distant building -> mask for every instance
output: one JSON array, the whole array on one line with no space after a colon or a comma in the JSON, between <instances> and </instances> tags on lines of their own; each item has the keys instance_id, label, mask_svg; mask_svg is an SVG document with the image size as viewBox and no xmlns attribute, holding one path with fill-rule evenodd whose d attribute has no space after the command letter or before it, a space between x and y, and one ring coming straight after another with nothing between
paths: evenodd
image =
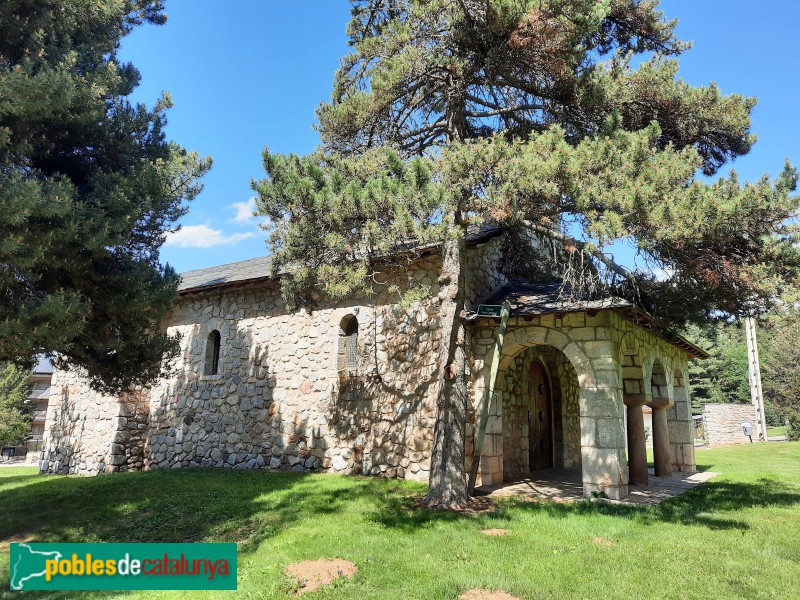
<instances>
[{"instance_id":1,"label":"distant building","mask_svg":"<svg viewBox=\"0 0 800 600\"><path fill-rule=\"evenodd\" d=\"M47 358L41 357L30 378L31 390L27 401L34 404L35 408L31 425L31 435L28 442L28 448L31 453L41 450L51 386L51 381L53 374L53 367ZM33 456L38 459L38 454Z\"/></svg>"}]
</instances>

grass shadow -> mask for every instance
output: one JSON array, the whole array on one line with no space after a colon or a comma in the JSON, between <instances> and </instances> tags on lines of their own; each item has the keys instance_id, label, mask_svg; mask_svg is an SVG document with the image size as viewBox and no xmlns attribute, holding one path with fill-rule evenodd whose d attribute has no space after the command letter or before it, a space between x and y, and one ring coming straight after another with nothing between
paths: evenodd
<instances>
[{"instance_id":1,"label":"grass shadow","mask_svg":"<svg viewBox=\"0 0 800 600\"><path fill-rule=\"evenodd\" d=\"M394 497L386 498L379 508L367 518L373 522L389 528L410 532L414 530L437 526L443 523L468 522L479 522L484 518L489 517L493 519L501 518L508 518L508 507L512 504L506 499L499 499L495 510L480 512L469 512L431 509L415 505L416 498L410 496L406 497Z\"/></svg>"},{"instance_id":2,"label":"grass shadow","mask_svg":"<svg viewBox=\"0 0 800 600\"><path fill-rule=\"evenodd\" d=\"M33 483L39 476L37 472L32 474L22 475L15 475L0 477L0 491L4 487L15 485L21 483Z\"/></svg>"},{"instance_id":3,"label":"grass shadow","mask_svg":"<svg viewBox=\"0 0 800 600\"><path fill-rule=\"evenodd\" d=\"M745 483L728 481L706 482L657 506L649 506L593 502L586 500L575 502L555 502L544 499L531 500L520 497L510 497L499 503L498 510L487 515L493 520L513 520L516 512L537 512L555 519L565 519L573 516L602 515L633 520L643 525L651 525L659 523L675 523L704 526L712 530L746 530L751 528L746 521L728 516L749 508L788 507L800 505L800 489L777 480L762 478L753 483ZM387 527L408 531L432 526L438 523L475 519L483 516L426 510L412 507L409 502L395 500L386 504L372 516L373 520Z\"/></svg>"},{"instance_id":4,"label":"grass shadow","mask_svg":"<svg viewBox=\"0 0 800 600\"><path fill-rule=\"evenodd\" d=\"M298 522L320 516L332 515L366 505L371 509L390 502L408 484L398 485L385 479L354 477L346 478L321 474L209 469L183 469L114 474L91 478L71 476L21 476L40 480L29 485L0 490L0 541L61 542L238 542L240 555L254 552L262 544ZM43 592L30 595L35 598L79 598L103 595L84 592L50 594ZM0 586L8 590L8 572L0 567ZM13 478L0 478L0 486Z\"/></svg>"}]
</instances>

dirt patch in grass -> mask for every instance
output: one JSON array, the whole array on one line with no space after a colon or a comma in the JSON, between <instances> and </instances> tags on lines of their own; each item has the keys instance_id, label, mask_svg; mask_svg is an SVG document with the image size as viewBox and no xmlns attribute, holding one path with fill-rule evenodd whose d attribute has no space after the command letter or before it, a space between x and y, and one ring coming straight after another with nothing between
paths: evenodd
<instances>
[{"instance_id":1,"label":"dirt patch in grass","mask_svg":"<svg viewBox=\"0 0 800 600\"><path fill-rule=\"evenodd\" d=\"M488 497L471 497L465 505L457 507L441 507L435 503L431 502L425 502L424 497L416 498L412 504L413 508L431 510L439 510L449 512L468 514L478 514L492 512L497 510L498 506L496 502Z\"/></svg>"},{"instance_id":2,"label":"dirt patch in grass","mask_svg":"<svg viewBox=\"0 0 800 600\"><path fill-rule=\"evenodd\" d=\"M495 529L489 529L481 530L481 533L488 536L496 536L498 537L508 535L509 531L510 530L499 528Z\"/></svg>"},{"instance_id":3,"label":"dirt patch in grass","mask_svg":"<svg viewBox=\"0 0 800 600\"><path fill-rule=\"evenodd\" d=\"M592 540L592 543L605 547L611 547L614 543L610 540L599 536L595 536Z\"/></svg>"},{"instance_id":4,"label":"dirt patch in grass","mask_svg":"<svg viewBox=\"0 0 800 600\"><path fill-rule=\"evenodd\" d=\"M495 591L484 589L476 588L466 592L459 597L459 600L519 600L518 598L500 590Z\"/></svg>"},{"instance_id":5,"label":"dirt patch in grass","mask_svg":"<svg viewBox=\"0 0 800 600\"><path fill-rule=\"evenodd\" d=\"M288 565L285 573L298 581L301 587L297 592L297 596L314 591L323 585L328 585L342 576L350 577L357 572L357 567L352 562L340 559L320 559L313 561L305 561Z\"/></svg>"},{"instance_id":6,"label":"dirt patch in grass","mask_svg":"<svg viewBox=\"0 0 800 600\"><path fill-rule=\"evenodd\" d=\"M14 535L9 537L4 540L0 541L0 551L9 551L11 543L24 543L33 542L36 536L30 535L21 535Z\"/></svg>"}]
</instances>

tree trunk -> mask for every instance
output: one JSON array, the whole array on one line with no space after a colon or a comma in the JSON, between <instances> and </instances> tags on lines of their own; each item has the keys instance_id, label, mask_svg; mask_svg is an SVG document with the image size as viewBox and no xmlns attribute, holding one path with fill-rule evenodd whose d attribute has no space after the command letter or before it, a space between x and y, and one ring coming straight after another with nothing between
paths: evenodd
<instances>
[{"instance_id":1,"label":"tree trunk","mask_svg":"<svg viewBox=\"0 0 800 600\"><path fill-rule=\"evenodd\" d=\"M442 347L439 364L443 366L437 400L437 409L428 493L425 501L441 508L459 508L465 506L469 498L465 466L465 429L468 405L466 375L465 327L461 315L465 301L464 271L465 249L465 235L460 235L455 239L446 240L443 245L443 262L440 280L443 299L441 315ZM460 217L455 220L462 228Z\"/></svg>"}]
</instances>

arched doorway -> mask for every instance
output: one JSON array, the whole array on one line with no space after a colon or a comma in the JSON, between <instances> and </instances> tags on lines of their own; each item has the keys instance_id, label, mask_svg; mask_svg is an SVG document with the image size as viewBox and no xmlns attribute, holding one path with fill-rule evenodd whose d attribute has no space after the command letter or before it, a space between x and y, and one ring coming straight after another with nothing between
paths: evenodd
<instances>
[{"instance_id":1,"label":"arched doorway","mask_svg":"<svg viewBox=\"0 0 800 600\"><path fill-rule=\"evenodd\" d=\"M564 328L530 323L524 318L509 322L488 412L479 472L482 486L531 479L530 442L528 427L530 366L535 359L543 364L550 379L552 399L553 470L536 471L536 479L553 476L575 484L586 495L602 491L611 499L620 499L628 494L625 451L622 394L618 363L614 358L617 344L609 331L600 326ZM478 407L486 391L479 383L488 380L494 352L487 329L479 331L475 340L478 356L484 356L473 393ZM587 316L578 318L584 323L589 323Z\"/></svg>"},{"instance_id":2,"label":"arched doorway","mask_svg":"<svg viewBox=\"0 0 800 600\"><path fill-rule=\"evenodd\" d=\"M539 360L534 360L531 364L529 372L529 380L530 404L528 414L529 462L531 470L553 467L552 392L549 379L544 366Z\"/></svg>"},{"instance_id":3,"label":"arched doorway","mask_svg":"<svg viewBox=\"0 0 800 600\"><path fill-rule=\"evenodd\" d=\"M502 371L498 381L499 405L497 425L489 428L498 432L491 442L501 458L502 482L529 478L532 472L553 467L571 469L581 467L579 395L577 375L572 364L563 352L554 347L546 345L534 345L523 349L514 355Z\"/></svg>"}]
</instances>

